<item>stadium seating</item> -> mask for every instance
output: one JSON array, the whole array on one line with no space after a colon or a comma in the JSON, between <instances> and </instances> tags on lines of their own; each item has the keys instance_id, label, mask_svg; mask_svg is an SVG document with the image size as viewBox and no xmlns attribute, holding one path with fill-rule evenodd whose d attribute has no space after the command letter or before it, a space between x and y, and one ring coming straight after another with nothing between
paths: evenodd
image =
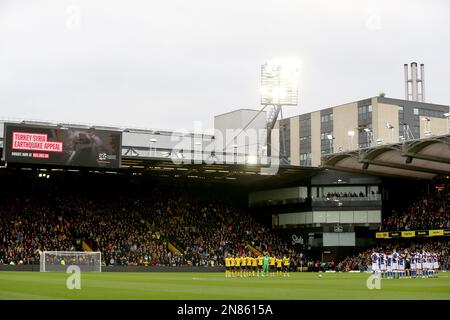
<instances>
[{"instance_id":1,"label":"stadium seating","mask_svg":"<svg viewBox=\"0 0 450 320\"><path fill-rule=\"evenodd\" d=\"M450 185L448 184L438 188L432 188L430 192L424 193L419 199L414 201L408 206L400 211L393 210L390 215L384 218L382 229L388 231L411 230L444 229L450 228Z\"/></svg>"},{"instance_id":2,"label":"stadium seating","mask_svg":"<svg viewBox=\"0 0 450 320\"><path fill-rule=\"evenodd\" d=\"M266 227L258 223L242 209L210 197L203 197L194 192L182 191L176 188L154 188L141 193L122 191L113 193L109 191L99 192L86 191L70 188L63 181L55 184L41 183L24 187L25 183L11 187L10 193L3 193L0 205L0 218L2 222L0 226L0 263L31 264L39 264L39 250L79 250L83 241L88 247L102 252L103 263L107 265L163 265L168 266L187 265L204 266L223 265L226 252L233 255L239 252L250 252L247 244L251 244L252 250L267 251L280 255L297 255ZM169 250L169 243L178 250Z\"/></svg>"}]
</instances>

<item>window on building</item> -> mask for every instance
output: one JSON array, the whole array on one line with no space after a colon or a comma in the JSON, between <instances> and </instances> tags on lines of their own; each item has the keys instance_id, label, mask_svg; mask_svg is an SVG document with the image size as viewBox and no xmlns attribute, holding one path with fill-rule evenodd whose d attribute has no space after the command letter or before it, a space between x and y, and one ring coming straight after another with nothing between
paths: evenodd
<instances>
[{"instance_id":1,"label":"window on building","mask_svg":"<svg viewBox=\"0 0 450 320\"><path fill-rule=\"evenodd\" d=\"M300 156L300 165L306 166L311 165L311 153L307 152L309 153L301 153Z\"/></svg>"},{"instance_id":2,"label":"window on building","mask_svg":"<svg viewBox=\"0 0 450 320\"><path fill-rule=\"evenodd\" d=\"M364 105L366 106L362 106L358 107L358 117L359 121L366 122L370 122L370 121L372 117L372 105Z\"/></svg>"}]
</instances>

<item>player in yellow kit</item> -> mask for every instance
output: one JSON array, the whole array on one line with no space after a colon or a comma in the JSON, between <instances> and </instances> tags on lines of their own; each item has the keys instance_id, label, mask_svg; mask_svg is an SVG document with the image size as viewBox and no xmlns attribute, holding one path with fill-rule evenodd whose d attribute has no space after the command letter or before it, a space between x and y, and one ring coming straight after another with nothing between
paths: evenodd
<instances>
[{"instance_id":1,"label":"player in yellow kit","mask_svg":"<svg viewBox=\"0 0 450 320\"><path fill-rule=\"evenodd\" d=\"M277 268L276 274L277 276L281 276L282 272L282 264L283 260L281 258L280 256L280 258L276 258L276 270Z\"/></svg>"},{"instance_id":2,"label":"player in yellow kit","mask_svg":"<svg viewBox=\"0 0 450 320\"><path fill-rule=\"evenodd\" d=\"M257 267L257 265L258 261L257 263L257 258L252 257L251 260L252 258L252 276L256 276L257 270L258 265Z\"/></svg>"},{"instance_id":3,"label":"player in yellow kit","mask_svg":"<svg viewBox=\"0 0 450 320\"><path fill-rule=\"evenodd\" d=\"M247 255L247 276L251 276L252 272L252 258L250 253L248 257Z\"/></svg>"},{"instance_id":4,"label":"player in yellow kit","mask_svg":"<svg viewBox=\"0 0 450 320\"><path fill-rule=\"evenodd\" d=\"M271 276L274 276L275 274L275 266L276 258L271 256L272 257L269 257L270 273Z\"/></svg>"},{"instance_id":5,"label":"player in yellow kit","mask_svg":"<svg viewBox=\"0 0 450 320\"><path fill-rule=\"evenodd\" d=\"M246 277L246 273L247 261L245 254L243 254L241 258L241 270L240 274L241 278L242 276Z\"/></svg>"},{"instance_id":6,"label":"player in yellow kit","mask_svg":"<svg viewBox=\"0 0 450 320\"><path fill-rule=\"evenodd\" d=\"M235 257L232 257L231 255L230 260L230 273L233 278L235 275Z\"/></svg>"},{"instance_id":7,"label":"player in yellow kit","mask_svg":"<svg viewBox=\"0 0 450 320\"><path fill-rule=\"evenodd\" d=\"M257 273L258 276L262 275L263 271L263 259L264 259L262 255L261 255L257 257L257 262L258 266Z\"/></svg>"},{"instance_id":8,"label":"player in yellow kit","mask_svg":"<svg viewBox=\"0 0 450 320\"><path fill-rule=\"evenodd\" d=\"M238 276L240 275L241 269L241 259L238 255L235 259L235 275Z\"/></svg>"},{"instance_id":9,"label":"player in yellow kit","mask_svg":"<svg viewBox=\"0 0 450 320\"><path fill-rule=\"evenodd\" d=\"M290 276L289 272L290 260L288 257L284 256L283 259L283 269L285 278L286 276L288 277Z\"/></svg>"},{"instance_id":10,"label":"player in yellow kit","mask_svg":"<svg viewBox=\"0 0 450 320\"><path fill-rule=\"evenodd\" d=\"M226 268L225 273L225 277L229 277L231 274L231 269L230 271L231 264L231 260L230 256L229 256L225 258L225 264Z\"/></svg>"}]
</instances>

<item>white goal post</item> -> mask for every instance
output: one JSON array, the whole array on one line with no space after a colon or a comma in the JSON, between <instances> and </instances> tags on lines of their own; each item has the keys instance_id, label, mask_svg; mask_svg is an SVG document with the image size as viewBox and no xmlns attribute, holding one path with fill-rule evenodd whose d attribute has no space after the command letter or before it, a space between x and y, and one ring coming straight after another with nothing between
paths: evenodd
<instances>
[{"instance_id":1,"label":"white goal post","mask_svg":"<svg viewBox=\"0 0 450 320\"><path fill-rule=\"evenodd\" d=\"M101 252L94 252L72 251L42 251L40 254L40 272L50 272L54 271L61 272L66 272L68 266L74 265L79 267L81 272L101 272Z\"/></svg>"}]
</instances>

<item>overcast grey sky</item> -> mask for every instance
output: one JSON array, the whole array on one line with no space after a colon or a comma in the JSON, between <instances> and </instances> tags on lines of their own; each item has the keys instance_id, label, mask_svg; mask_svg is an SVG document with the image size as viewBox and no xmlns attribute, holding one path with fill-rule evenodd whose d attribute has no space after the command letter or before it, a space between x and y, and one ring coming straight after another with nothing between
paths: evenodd
<instances>
[{"instance_id":1,"label":"overcast grey sky","mask_svg":"<svg viewBox=\"0 0 450 320\"><path fill-rule=\"evenodd\" d=\"M117 1L109 0L0 0L0 117L36 119L172 129L192 129L194 120L202 120L205 127L212 127L214 115L240 108L259 108L259 66L271 58L295 57L301 61L299 106L285 109L285 117L372 96L384 91L389 97L404 98L403 64L413 61L425 64L426 84L426 101L435 103L450 104L450 2L445 0L363 1L228 0L166 0L162 1L138 0Z\"/></svg>"}]
</instances>

